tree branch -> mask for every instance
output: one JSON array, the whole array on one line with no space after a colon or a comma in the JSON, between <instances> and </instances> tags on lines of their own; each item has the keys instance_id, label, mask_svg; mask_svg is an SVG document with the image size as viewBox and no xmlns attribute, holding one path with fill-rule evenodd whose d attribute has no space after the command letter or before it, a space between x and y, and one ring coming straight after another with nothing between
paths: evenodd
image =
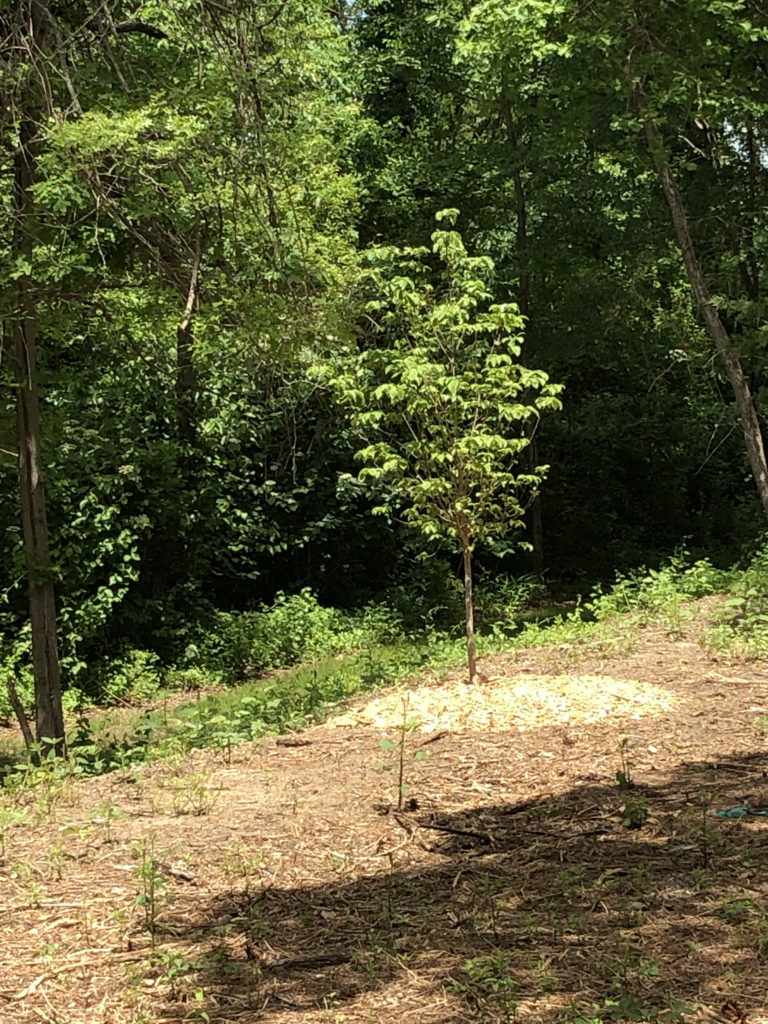
<instances>
[{"instance_id":1,"label":"tree branch","mask_svg":"<svg viewBox=\"0 0 768 1024\"><path fill-rule=\"evenodd\" d=\"M130 33L143 34L155 39L161 40L169 38L165 32L158 28L147 23L135 20L118 23L114 25L114 32L120 34L126 34Z\"/></svg>"}]
</instances>

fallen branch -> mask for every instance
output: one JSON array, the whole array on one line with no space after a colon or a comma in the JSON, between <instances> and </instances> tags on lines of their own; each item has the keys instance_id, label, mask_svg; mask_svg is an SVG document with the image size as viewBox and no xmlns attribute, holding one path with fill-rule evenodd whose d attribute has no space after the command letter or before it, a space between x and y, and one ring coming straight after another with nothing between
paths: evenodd
<instances>
[{"instance_id":1,"label":"fallen branch","mask_svg":"<svg viewBox=\"0 0 768 1024\"><path fill-rule=\"evenodd\" d=\"M429 744L436 742L449 734L449 729L443 729L436 733L429 736L419 743L415 745L415 749L419 749Z\"/></svg>"},{"instance_id":2,"label":"fallen branch","mask_svg":"<svg viewBox=\"0 0 768 1024\"><path fill-rule=\"evenodd\" d=\"M143 34L155 39L162 40L168 38L167 34L155 26L136 20L114 24L114 29L115 33L123 34L130 33L136 33Z\"/></svg>"},{"instance_id":3,"label":"fallen branch","mask_svg":"<svg viewBox=\"0 0 768 1024\"><path fill-rule=\"evenodd\" d=\"M492 845L492 839L489 835L469 830L464 830L446 826L431 823L415 822L404 822L397 813L393 813L394 818L402 828L406 830L409 834L413 831L414 825L419 828L437 831L456 836L470 838L478 841L485 845Z\"/></svg>"}]
</instances>

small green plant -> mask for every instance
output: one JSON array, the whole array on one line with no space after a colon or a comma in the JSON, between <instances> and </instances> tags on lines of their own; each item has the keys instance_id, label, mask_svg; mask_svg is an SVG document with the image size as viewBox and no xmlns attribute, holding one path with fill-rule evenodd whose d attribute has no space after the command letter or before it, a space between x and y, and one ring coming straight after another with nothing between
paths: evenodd
<instances>
[{"instance_id":1,"label":"small green plant","mask_svg":"<svg viewBox=\"0 0 768 1024\"><path fill-rule=\"evenodd\" d=\"M407 694L401 697L402 713L396 740L382 739L379 744L382 750L387 752L395 751L395 759L381 766L381 770L388 771L396 770L397 775L396 792L397 796L396 805L398 812L403 810L405 796L409 788L405 780L405 767L407 752L407 737L419 728L419 720L409 717L409 698ZM413 761L423 758L424 753L420 748L412 752Z\"/></svg>"},{"instance_id":2,"label":"small green plant","mask_svg":"<svg viewBox=\"0 0 768 1024\"><path fill-rule=\"evenodd\" d=\"M153 952L151 964L159 981L168 988L171 1001L187 1001L190 997L194 998L194 993L202 990L197 989L187 981L190 975L194 976L199 970L200 965L187 959L183 954L177 951Z\"/></svg>"},{"instance_id":3,"label":"small green plant","mask_svg":"<svg viewBox=\"0 0 768 1024\"><path fill-rule=\"evenodd\" d=\"M134 874L139 884L139 891L134 900L134 906L142 911L144 926L150 936L152 948L155 948L156 936L158 932L159 918L163 906L167 888L167 882L161 870L156 850L156 833L153 831L135 844L134 853L138 861Z\"/></svg>"},{"instance_id":4,"label":"small green plant","mask_svg":"<svg viewBox=\"0 0 768 1024\"><path fill-rule=\"evenodd\" d=\"M742 923L758 912L758 907L754 899L746 897L727 900L721 907L721 913L725 921L730 924Z\"/></svg>"},{"instance_id":5,"label":"small green plant","mask_svg":"<svg viewBox=\"0 0 768 1024\"><path fill-rule=\"evenodd\" d=\"M567 1019L574 1024L605 1024L610 1021L619 1024L629 1021L645 1022L650 1021L662 1021L674 1024L684 1021L691 1011L688 1006L675 1002L661 1006L628 992L617 996L603 999L587 1007L575 1007Z\"/></svg>"},{"instance_id":6,"label":"small green plant","mask_svg":"<svg viewBox=\"0 0 768 1024\"><path fill-rule=\"evenodd\" d=\"M579 863L575 863L558 872L554 879L554 883L566 898L572 900L583 895L585 891L587 872L586 865Z\"/></svg>"},{"instance_id":7,"label":"small green plant","mask_svg":"<svg viewBox=\"0 0 768 1024\"><path fill-rule=\"evenodd\" d=\"M749 896L743 896L724 901L719 909L724 922L734 927L732 938L734 944L739 947L752 949L758 960L763 961L768 958L768 910L762 902Z\"/></svg>"},{"instance_id":8,"label":"small green plant","mask_svg":"<svg viewBox=\"0 0 768 1024\"><path fill-rule=\"evenodd\" d=\"M734 936L734 942L737 946L752 950L757 960L763 963L768 959L768 915L763 907L755 907L737 927Z\"/></svg>"},{"instance_id":9,"label":"small green plant","mask_svg":"<svg viewBox=\"0 0 768 1024\"><path fill-rule=\"evenodd\" d=\"M517 1015L517 1004L515 996L517 985L511 975L511 954L499 952L479 956L465 961L461 968L461 975L453 979L450 986L453 991L461 995L471 1003L484 1020L500 1020L507 1024L515 1020Z\"/></svg>"},{"instance_id":10,"label":"small green plant","mask_svg":"<svg viewBox=\"0 0 768 1024\"><path fill-rule=\"evenodd\" d=\"M8 850L8 838L14 826L24 821L27 813L24 809L0 807L0 863L4 862L7 856Z\"/></svg>"},{"instance_id":11,"label":"small green plant","mask_svg":"<svg viewBox=\"0 0 768 1024\"><path fill-rule=\"evenodd\" d=\"M63 868L64 850L61 842L57 842L51 846L48 852L48 859L50 870L50 877L54 880L61 881L63 874Z\"/></svg>"},{"instance_id":12,"label":"small green plant","mask_svg":"<svg viewBox=\"0 0 768 1024\"><path fill-rule=\"evenodd\" d=\"M499 878L486 874L480 877L480 885L481 903L490 927L494 942L497 944L499 940L498 925L499 896L504 886L504 881Z\"/></svg>"},{"instance_id":13,"label":"small green plant","mask_svg":"<svg viewBox=\"0 0 768 1024\"><path fill-rule=\"evenodd\" d=\"M4 790L17 805L25 804L29 805L37 820L41 821L51 816L59 803L63 803L72 791L72 783L75 777L71 761L56 755L51 744L37 744L28 752L25 759L8 770L4 777Z\"/></svg>"},{"instance_id":14,"label":"small green plant","mask_svg":"<svg viewBox=\"0 0 768 1024\"><path fill-rule=\"evenodd\" d=\"M355 962L373 983L380 981L383 975L388 972L397 953L394 935L391 931L384 933L375 930L368 933L365 947L356 953Z\"/></svg>"},{"instance_id":15,"label":"small green plant","mask_svg":"<svg viewBox=\"0 0 768 1024\"><path fill-rule=\"evenodd\" d=\"M538 980L538 985L541 992L547 994L553 994L557 989L557 979L552 969L553 963L553 957L542 952L535 955L535 970Z\"/></svg>"},{"instance_id":16,"label":"small green plant","mask_svg":"<svg viewBox=\"0 0 768 1024\"><path fill-rule=\"evenodd\" d=\"M228 879L239 880L247 897L252 898L260 887L268 854L263 850L255 850L247 844L238 842L225 850L222 862L223 873Z\"/></svg>"},{"instance_id":17,"label":"small green plant","mask_svg":"<svg viewBox=\"0 0 768 1024\"><path fill-rule=\"evenodd\" d=\"M698 845L702 869L710 868L712 854L715 846L717 837L714 833L711 817L711 811L714 800L714 793L702 791L699 795L698 806L690 808L687 818L691 835Z\"/></svg>"},{"instance_id":18,"label":"small green plant","mask_svg":"<svg viewBox=\"0 0 768 1024\"><path fill-rule=\"evenodd\" d=\"M621 822L623 827L627 829L634 830L642 828L646 823L649 812L648 802L644 797L636 793L624 793L621 803Z\"/></svg>"},{"instance_id":19,"label":"small green plant","mask_svg":"<svg viewBox=\"0 0 768 1024\"><path fill-rule=\"evenodd\" d=\"M98 804L93 810L90 819L94 824L100 826L104 844L111 844L113 841L112 826L114 821L124 816L112 799L106 799Z\"/></svg>"},{"instance_id":20,"label":"small green plant","mask_svg":"<svg viewBox=\"0 0 768 1024\"><path fill-rule=\"evenodd\" d=\"M184 1021L198 1021L204 1024L208 1024L211 1020L210 1014L200 1005L193 1006L185 1012ZM195 989L190 998L197 1004L202 1004L206 998L204 990L200 989Z\"/></svg>"},{"instance_id":21,"label":"small green plant","mask_svg":"<svg viewBox=\"0 0 768 1024\"><path fill-rule=\"evenodd\" d=\"M211 787L209 774L200 772L191 772L181 776L171 777L167 784L172 794L172 807L175 815L184 815L205 816L212 810L221 792L221 787Z\"/></svg>"}]
</instances>

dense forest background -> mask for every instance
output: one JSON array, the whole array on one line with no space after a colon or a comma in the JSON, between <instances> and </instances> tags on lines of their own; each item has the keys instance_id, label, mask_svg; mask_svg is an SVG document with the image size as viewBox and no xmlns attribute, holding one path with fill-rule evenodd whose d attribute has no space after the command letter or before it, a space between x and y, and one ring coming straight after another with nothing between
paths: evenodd
<instances>
[{"instance_id":1,"label":"dense forest background","mask_svg":"<svg viewBox=\"0 0 768 1024\"><path fill-rule=\"evenodd\" d=\"M541 575L552 588L572 592L684 549L724 566L755 551L766 522L745 442L744 398L734 403L734 358L759 422L765 405L765 268L768 197L768 15L762 4L732 0L479 1L375 0L365 3L119 0L6 0L0 7L2 218L0 273L0 662L15 673L28 657L28 582L55 588L64 683L93 689L96 668L139 648L170 664L184 659L213 614L247 610L309 587L325 605L351 608L407 590L436 607L461 571L455 548L439 537L426 541L391 505L380 515L386 480L359 476L360 427L334 383L364 353L392 341L372 309L403 260L419 261L423 287L440 288L440 268L430 243L438 211L455 208L467 252L493 260L492 299L516 304L523 319L519 361L563 385L562 411L543 414L520 457L524 467L550 466L539 497L527 503L526 546L490 539L474 552L481 581ZM30 567L19 516L19 394L34 384L39 394L51 564ZM38 365L19 358L19 327L34 328ZM708 291L696 292L697 268Z\"/></svg>"}]
</instances>

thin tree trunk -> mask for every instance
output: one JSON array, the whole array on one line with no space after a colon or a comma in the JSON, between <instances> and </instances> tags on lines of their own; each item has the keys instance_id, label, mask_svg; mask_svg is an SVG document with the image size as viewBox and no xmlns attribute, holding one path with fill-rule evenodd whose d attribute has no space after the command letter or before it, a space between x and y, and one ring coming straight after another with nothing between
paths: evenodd
<instances>
[{"instance_id":1,"label":"thin tree trunk","mask_svg":"<svg viewBox=\"0 0 768 1024\"><path fill-rule=\"evenodd\" d=\"M523 365L530 366L534 358L533 326L531 316L532 293L530 272L522 267L527 262L528 256L527 206L525 188L520 169L516 168L513 174L516 199L516 245L521 268L518 277L518 303L521 314L526 318L523 349ZM534 572L540 575L544 572L544 541L541 499L537 494L530 508L530 521L532 552L532 560ZM538 443L534 434L538 421L533 418L529 432L530 442L525 451L528 472L533 474L539 462ZM512 133L512 128L508 126L508 131Z\"/></svg>"},{"instance_id":2,"label":"thin tree trunk","mask_svg":"<svg viewBox=\"0 0 768 1024\"><path fill-rule=\"evenodd\" d=\"M16 366L20 501L28 587L36 709L36 738L38 742L48 740L59 753L63 750L64 728L57 637L56 609L50 557L45 488L41 449L41 429L38 384L36 372L37 316L35 285L28 270L17 279L17 316L14 326L14 350ZM34 204L32 190L35 178L38 126L41 116L32 91L36 87L28 85L21 105L18 144L14 159L13 211L14 217L13 250L18 261L31 269L34 247ZM37 57L42 48L47 10L46 4L31 0L29 11L29 53Z\"/></svg>"},{"instance_id":3,"label":"thin tree trunk","mask_svg":"<svg viewBox=\"0 0 768 1024\"><path fill-rule=\"evenodd\" d=\"M34 746L34 737L30 729L24 708L16 690L14 681L9 674L6 678L6 687L9 699L22 733L27 750L31 751Z\"/></svg>"},{"instance_id":4,"label":"thin tree trunk","mask_svg":"<svg viewBox=\"0 0 768 1024\"><path fill-rule=\"evenodd\" d=\"M529 367L533 360L532 290L531 275L528 265L528 212L525 185L520 167L516 165L511 172L515 193L516 233L516 250L519 267L518 274L518 307L525 321L522 364ZM530 507L530 531L533 571L541 575L544 570L544 540L541 499L538 495ZM519 142L510 100L506 96L502 102L502 112L508 141L517 151ZM525 454L528 472L533 473L540 460L536 438L532 435ZM537 424L533 421L532 430Z\"/></svg>"},{"instance_id":5,"label":"thin tree trunk","mask_svg":"<svg viewBox=\"0 0 768 1024\"><path fill-rule=\"evenodd\" d=\"M665 155L663 138L654 120L649 116L644 96L638 87L635 91L635 100L642 119L647 142L670 209L677 239L694 297L707 330L721 357L734 394L744 435L748 457L764 512L768 517L768 470L761 427L749 385L737 351L720 317L707 286L694 247L683 199Z\"/></svg>"},{"instance_id":6,"label":"thin tree trunk","mask_svg":"<svg viewBox=\"0 0 768 1024\"><path fill-rule=\"evenodd\" d=\"M475 683L477 676L476 653L474 623L473 586L472 567L472 557L471 548L468 537L462 533L461 539L463 555L464 585L466 629L466 640L469 683Z\"/></svg>"},{"instance_id":7,"label":"thin tree trunk","mask_svg":"<svg viewBox=\"0 0 768 1024\"><path fill-rule=\"evenodd\" d=\"M193 352L195 339L193 323L199 300L199 278L202 253L202 231L198 212L196 216L196 228L195 249L185 307L181 320L177 329L177 365L176 392L179 422L179 434L181 440L190 444L194 443L197 431L195 403L197 388L197 377L195 369Z\"/></svg>"}]
</instances>

